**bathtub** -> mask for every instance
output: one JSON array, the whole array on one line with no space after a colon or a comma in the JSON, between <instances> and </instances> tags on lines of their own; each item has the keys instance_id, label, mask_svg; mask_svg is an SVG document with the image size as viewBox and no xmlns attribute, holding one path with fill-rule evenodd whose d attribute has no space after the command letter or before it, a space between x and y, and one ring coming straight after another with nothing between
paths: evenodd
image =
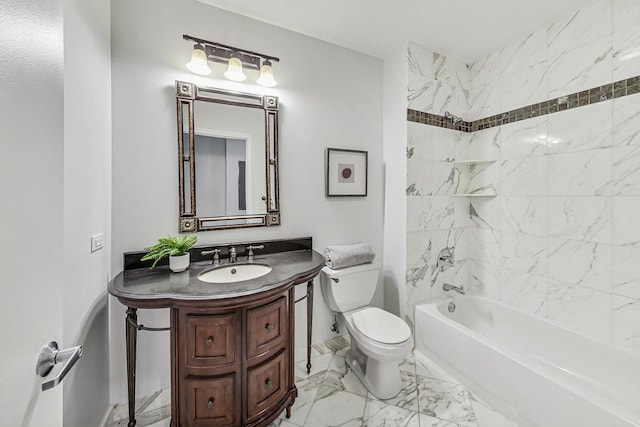
<instances>
[{"instance_id":1,"label":"bathtub","mask_svg":"<svg viewBox=\"0 0 640 427\"><path fill-rule=\"evenodd\" d=\"M415 323L416 359L427 356L482 399L519 426L561 427L595 427L640 426L640 356L625 349L602 343L572 332L540 318L522 313L499 302L476 296L454 295L415 307ZM448 306L452 301L456 309L450 314Z\"/></svg>"}]
</instances>

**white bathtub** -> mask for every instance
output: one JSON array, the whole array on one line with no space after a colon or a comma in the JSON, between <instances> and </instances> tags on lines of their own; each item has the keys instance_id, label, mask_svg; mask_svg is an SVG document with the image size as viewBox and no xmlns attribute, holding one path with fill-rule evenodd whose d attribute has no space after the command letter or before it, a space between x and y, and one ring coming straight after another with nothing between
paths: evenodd
<instances>
[{"instance_id":1,"label":"white bathtub","mask_svg":"<svg viewBox=\"0 0 640 427\"><path fill-rule=\"evenodd\" d=\"M457 295L416 306L415 319L416 357L423 355L431 359L505 416L521 426L560 427L595 427L640 426L640 356L623 349L599 342L567 330L542 319L522 313L496 301L474 296ZM452 314L448 310L448 303L455 301L456 308Z\"/></svg>"}]
</instances>

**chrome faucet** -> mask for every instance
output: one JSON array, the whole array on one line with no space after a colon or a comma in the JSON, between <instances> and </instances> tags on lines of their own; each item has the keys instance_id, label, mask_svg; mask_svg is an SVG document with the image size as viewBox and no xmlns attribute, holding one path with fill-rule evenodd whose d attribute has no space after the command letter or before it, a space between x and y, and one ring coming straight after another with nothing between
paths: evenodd
<instances>
[{"instance_id":1,"label":"chrome faucet","mask_svg":"<svg viewBox=\"0 0 640 427\"><path fill-rule=\"evenodd\" d=\"M438 258L436 263L436 267L442 272L446 269L450 268L454 266L454 257L451 248L445 248L438 253Z\"/></svg>"},{"instance_id":2,"label":"chrome faucet","mask_svg":"<svg viewBox=\"0 0 640 427\"><path fill-rule=\"evenodd\" d=\"M237 255L236 250L234 246L231 246L229 250L229 262L232 263L236 263L237 261Z\"/></svg>"},{"instance_id":3,"label":"chrome faucet","mask_svg":"<svg viewBox=\"0 0 640 427\"><path fill-rule=\"evenodd\" d=\"M256 249L264 249L264 245L250 245L246 247L246 248L248 252L247 260L248 262L252 262L254 259L254 254L253 250Z\"/></svg>"},{"instance_id":4,"label":"chrome faucet","mask_svg":"<svg viewBox=\"0 0 640 427\"><path fill-rule=\"evenodd\" d=\"M220 249L215 249L207 251L203 251L202 250L201 255L206 256L212 254L213 254L213 258L211 264L216 265L217 265L221 262L220 261L219 255Z\"/></svg>"},{"instance_id":5,"label":"chrome faucet","mask_svg":"<svg viewBox=\"0 0 640 427\"><path fill-rule=\"evenodd\" d=\"M443 290L448 291L454 291L459 293L463 295L465 295L465 293L463 285L457 286L445 283L443 286Z\"/></svg>"}]
</instances>

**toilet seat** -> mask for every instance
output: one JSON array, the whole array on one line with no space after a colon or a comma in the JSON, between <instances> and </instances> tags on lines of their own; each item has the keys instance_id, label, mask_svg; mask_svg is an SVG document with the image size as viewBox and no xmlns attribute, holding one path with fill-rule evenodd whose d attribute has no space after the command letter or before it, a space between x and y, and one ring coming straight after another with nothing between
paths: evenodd
<instances>
[{"instance_id":1,"label":"toilet seat","mask_svg":"<svg viewBox=\"0 0 640 427\"><path fill-rule=\"evenodd\" d=\"M364 336L374 341L385 344L399 344L411 339L411 331L407 324L401 319L393 314L375 307L370 307L359 311L352 314L353 326Z\"/></svg>"}]
</instances>

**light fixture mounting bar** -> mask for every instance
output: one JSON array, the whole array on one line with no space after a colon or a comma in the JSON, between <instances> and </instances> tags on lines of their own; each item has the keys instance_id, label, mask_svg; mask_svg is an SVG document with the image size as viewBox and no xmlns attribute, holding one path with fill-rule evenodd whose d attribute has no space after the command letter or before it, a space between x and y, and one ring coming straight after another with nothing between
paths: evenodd
<instances>
[{"instance_id":1,"label":"light fixture mounting bar","mask_svg":"<svg viewBox=\"0 0 640 427\"><path fill-rule=\"evenodd\" d=\"M268 60L274 62L279 62L279 58L272 56L230 46L219 43L206 40L187 35L183 35L183 39L203 45L208 59L215 62L223 63L227 63L232 57L236 57L240 59L244 65L251 69L259 70L261 65L261 59Z\"/></svg>"}]
</instances>

